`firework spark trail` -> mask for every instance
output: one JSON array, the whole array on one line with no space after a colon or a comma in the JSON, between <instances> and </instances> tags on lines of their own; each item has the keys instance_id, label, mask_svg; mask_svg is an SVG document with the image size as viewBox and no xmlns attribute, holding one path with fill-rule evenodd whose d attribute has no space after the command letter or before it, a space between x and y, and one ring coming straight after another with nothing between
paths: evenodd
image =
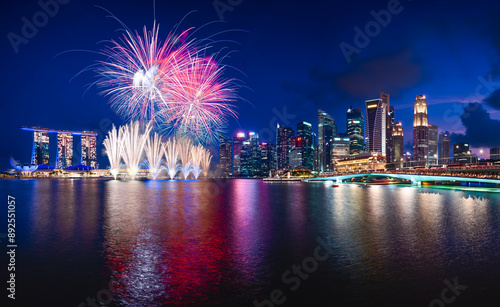
<instances>
[{"instance_id":1,"label":"firework spark trail","mask_svg":"<svg viewBox=\"0 0 500 307\"><path fill-rule=\"evenodd\" d=\"M119 166L123 150L122 141L121 128L119 134L114 124L111 131L109 131L103 143L105 147L106 151L110 164L110 172L116 180L119 170Z\"/></svg>"},{"instance_id":2,"label":"firework spark trail","mask_svg":"<svg viewBox=\"0 0 500 307\"><path fill-rule=\"evenodd\" d=\"M210 167L211 159L212 161L212 156L209 150L208 149L204 149L204 153L201 160L202 169L206 178L208 178L208 172Z\"/></svg>"},{"instance_id":3,"label":"firework spark trail","mask_svg":"<svg viewBox=\"0 0 500 307\"><path fill-rule=\"evenodd\" d=\"M163 144L160 135L155 132L153 137L147 137L147 141L146 141L144 149L146 154L146 165L148 166L149 172L153 179L156 180L159 175L164 168L162 167L163 157L164 152L163 149Z\"/></svg>"},{"instance_id":4,"label":"firework spark trail","mask_svg":"<svg viewBox=\"0 0 500 307\"><path fill-rule=\"evenodd\" d=\"M162 44L158 37L159 26L155 24L152 31L147 31L145 26L142 35L125 30L125 34L120 41L111 41L112 45L108 47L101 52L108 60L98 62L103 65L96 71L101 78L97 85L108 88L102 94L111 96L110 101L112 108L120 115L130 120L139 120L143 123L155 119L155 114L161 109L168 109L166 97L170 96L168 92L174 81L177 71L189 66L190 62L189 54L193 53L192 41L180 42L180 38L185 36L187 30L178 35L170 33Z\"/></svg>"},{"instance_id":5,"label":"firework spark trail","mask_svg":"<svg viewBox=\"0 0 500 307\"><path fill-rule=\"evenodd\" d=\"M179 154L181 166L181 172L183 175L184 179L188 179L188 177L192 169L191 152L193 146L191 140L186 138L183 138L179 143Z\"/></svg>"},{"instance_id":6,"label":"firework spark trail","mask_svg":"<svg viewBox=\"0 0 500 307\"><path fill-rule=\"evenodd\" d=\"M141 124L137 121L121 127L123 135L123 159L127 167L127 172L130 178L134 180L139 170L139 164L144 148L146 142L149 137L149 134L151 130L151 126L149 123L145 128L145 132L143 133L140 132Z\"/></svg>"},{"instance_id":7,"label":"firework spark trail","mask_svg":"<svg viewBox=\"0 0 500 307\"><path fill-rule=\"evenodd\" d=\"M163 148L164 152L167 171L168 175L169 175L170 179L174 179L175 175L180 171L180 167L178 162L179 156L179 145L175 138L172 138L165 143L163 144Z\"/></svg>"},{"instance_id":8,"label":"firework spark trail","mask_svg":"<svg viewBox=\"0 0 500 307\"><path fill-rule=\"evenodd\" d=\"M237 117L234 107L230 102L236 101L237 97L232 78L224 81L221 77L224 68L220 66L217 62L210 57L201 58L192 56L190 66L186 69L179 69L175 81L175 86L170 89L169 104L169 109L163 109L159 112L160 118L164 125L174 131L178 137L187 137L192 139L196 143L209 143L217 139L218 135L227 124L227 116Z\"/></svg>"}]
</instances>

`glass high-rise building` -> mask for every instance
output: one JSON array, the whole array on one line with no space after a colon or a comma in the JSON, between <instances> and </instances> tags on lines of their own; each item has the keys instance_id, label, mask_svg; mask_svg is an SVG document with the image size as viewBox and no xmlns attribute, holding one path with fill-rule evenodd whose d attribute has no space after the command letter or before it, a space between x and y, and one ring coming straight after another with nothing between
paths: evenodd
<instances>
[{"instance_id":1,"label":"glass high-rise building","mask_svg":"<svg viewBox=\"0 0 500 307\"><path fill-rule=\"evenodd\" d=\"M280 126L278 123L277 128L276 151L276 170L284 170L289 168L289 159L288 155L291 148L292 147L291 143L291 139L294 134L292 127Z\"/></svg>"},{"instance_id":2,"label":"glass high-rise building","mask_svg":"<svg viewBox=\"0 0 500 307\"><path fill-rule=\"evenodd\" d=\"M273 143L269 142L265 143L261 143L259 147L260 147L261 159L261 169L260 167L261 176L268 176L270 171L271 171L275 169L275 147Z\"/></svg>"},{"instance_id":3,"label":"glass high-rise building","mask_svg":"<svg viewBox=\"0 0 500 307\"><path fill-rule=\"evenodd\" d=\"M347 128L347 134L350 140L350 155L356 155L364 152L364 126L365 124L364 117L360 108L355 109L354 110L352 106L347 112L346 118Z\"/></svg>"},{"instance_id":4,"label":"glass high-rise building","mask_svg":"<svg viewBox=\"0 0 500 307\"><path fill-rule=\"evenodd\" d=\"M386 131L387 125L387 107L382 99L365 100L366 108L365 135L366 135L365 151L370 152L377 152L385 157L386 154L386 141L387 135Z\"/></svg>"},{"instance_id":5,"label":"glass high-rise building","mask_svg":"<svg viewBox=\"0 0 500 307\"><path fill-rule=\"evenodd\" d=\"M335 137L332 142L331 149L331 162L332 168L333 168L337 159L341 159L349 157L350 153L350 139L347 137Z\"/></svg>"},{"instance_id":6,"label":"glass high-rise building","mask_svg":"<svg viewBox=\"0 0 500 307\"><path fill-rule=\"evenodd\" d=\"M248 140L247 140L242 142L242 144L240 152L240 176L244 177L248 177L252 176L252 146L250 141Z\"/></svg>"},{"instance_id":7,"label":"glass high-rise building","mask_svg":"<svg viewBox=\"0 0 500 307\"><path fill-rule=\"evenodd\" d=\"M58 146L56 162L56 168L62 169L62 168L70 166L73 164L73 136L71 132L57 132L57 144Z\"/></svg>"},{"instance_id":8,"label":"glass high-rise building","mask_svg":"<svg viewBox=\"0 0 500 307\"><path fill-rule=\"evenodd\" d=\"M450 157L450 135L448 131L444 132L439 133L438 147L438 152L439 150L438 156L440 160L440 164L447 164Z\"/></svg>"},{"instance_id":9,"label":"glass high-rise building","mask_svg":"<svg viewBox=\"0 0 500 307\"><path fill-rule=\"evenodd\" d=\"M323 172L326 168L327 164L330 165L329 158L329 151L326 147L329 142L330 144L332 139L337 133L337 128L335 124L335 120L327 113L321 110L318 110L318 146L317 150L318 162L318 169Z\"/></svg>"},{"instance_id":10,"label":"glass high-rise building","mask_svg":"<svg viewBox=\"0 0 500 307\"><path fill-rule=\"evenodd\" d=\"M386 121L387 126L386 127L386 150L387 162L392 162L393 154L392 149L393 151L393 138L392 134L393 128L395 124L395 111L394 106L389 106L389 104L387 104L389 110L387 114Z\"/></svg>"},{"instance_id":11,"label":"glass high-rise building","mask_svg":"<svg viewBox=\"0 0 500 307\"><path fill-rule=\"evenodd\" d=\"M413 126L413 161L420 161L426 164L427 160L429 151L428 145L429 137L429 128L426 97L425 95L417 95L414 105Z\"/></svg>"},{"instance_id":12,"label":"glass high-rise building","mask_svg":"<svg viewBox=\"0 0 500 307\"><path fill-rule=\"evenodd\" d=\"M302 156L303 162L302 167L306 169L313 170L314 168L314 140L312 132L312 125L309 123L304 121L297 124L297 138L301 138L301 144Z\"/></svg>"},{"instance_id":13,"label":"glass high-rise building","mask_svg":"<svg viewBox=\"0 0 500 307\"><path fill-rule=\"evenodd\" d=\"M439 155L438 152L438 126L436 125L429 125L428 136L429 136L428 141L428 163L429 165L433 165L438 164Z\"/></svg>"},{"instance_id":14,"label":"glass high-rise building","mask_svg":"<svg viewBox=\"0 0 500 307\"><path fill-rule=\"evenodd\" d=\"M81 135L81 153L82 151L81 160L81 164L84 165L90 166L95 168L97 163L97 155L96 140L97 134L89 132L83 132Z\"/></svg>"},{"instance_id":15,"label":"glass high-rise building","mask_svg":"<svg viewBox=\"0 0 500 307\"><path fill-rule=\"evenodd\" d=\"M394 126L393 127L392 139L393 147L392 154L393 152L393 157L392 161L397 164L401 165L403 163L404 155L404 136L402 124L401 122L396 122Z\"/></svg>"},{"instance_id":16,"label":"glass high-rise building","mask_svg":"<svg viewBox=\"0 0 500 307\"><path fill-rule=\"evenodd\" d=\"M243 144L245 140L245 134L243 133L237 133L237 136L233 138L233 148L232 152L233 158L232 175L237 177L241 175L241 152Z\"/></svg>"},{"instance_id":17,"label":"glass high-rise building","mask_svg":"<svg viewBox=\"0 0 500 307\"><path fill-rule=\"evenodd\" d=\"M259 135L256 133L253 132L249 133L249 138L251 149L250 147L251 153L251 157L250 176L260 176L261 174L261 153L260 148Z\"/></svg>"},{"instance_id":18,"label":"glass high-rise building","mask_svg":"<svg viewBox=\"0 0 500 307\"><path fill-rule=\"evenodd\" d=\"M221 134L219 137L219 176L226 178L232 176L232 161L233 157L232 152L232 143L230 138L225 136Z\"/></svg>"}]
</instances>

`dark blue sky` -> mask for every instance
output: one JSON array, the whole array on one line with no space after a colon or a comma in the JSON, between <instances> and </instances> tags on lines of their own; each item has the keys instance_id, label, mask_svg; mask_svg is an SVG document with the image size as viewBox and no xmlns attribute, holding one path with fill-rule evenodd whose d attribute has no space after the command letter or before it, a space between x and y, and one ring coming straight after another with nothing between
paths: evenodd
<instances>
[{"instance_id":1,"label":"dark blue sky","mask_svg":"<svg viewBox=\"0 0 500 307\"><path fill-rule=\"evenodd\" d=\"M380 91L391 93L391 104L396 106L396 120L404 122L405 142L410 142L412 135L411 125L415 95L427 94L430 123L454 133L451 141L469 141L475 149L500 146L500 6L492 1L347 1L222 1L217 2L239 4L223 13L224 23L211 24L197 35L200 39L217 32L234 29L247 31L221 34L219 38L239 42L218 44L215 48L228 47L236 52L224 63L243 71L228 70L226 76L240 78L249 89L242 89L239 93L246 101L237 102L239 120L232 120L228 135L240 130L259 132L267 138L271 135L269 128L275 126L277 114L288 114L277 121L294 126L304 119L317 127L317 111L319 107L336 118L339 132L345 131L345 113L349 106L364 107L364 100L378 97ZM0 170L9 168L8 155L27 163L31 153L31 134L18 129L24 125L38 125L56 129L108 131L111 123L122 124L95 86L84 92L95 79L94 72L87 72L71 80L80 70L102 58L95 54L84 52L73 52L54 57L61 52L76 49L98 51L103 45L100 41L118 38L120 25L95 5L103 6L117 16L130 28L140 30L145 24L150 28L153 22L153 3L145 1L87 1L69 0L34 34L14 46L10 40L22 36L23 16L32 21L42 9L36 1L12 1L4 5L0 21L3 34L1 49L2 84L0 128L4 136L0 151ZM220 17L212 1L158 1L156 5L156 15L162 38L190 11L197 10L185 19L180 28L199 27ZM389 7L393 12L389 18L383 14L380 31L375 26L376 19L370 11L377 13ZM356 26L365 33L367 24L373 37L355 44ZM340 45L358 48L348 63ZM104 166L107 160L99 153L99 162Z\"/></svg>"}]
</instances>

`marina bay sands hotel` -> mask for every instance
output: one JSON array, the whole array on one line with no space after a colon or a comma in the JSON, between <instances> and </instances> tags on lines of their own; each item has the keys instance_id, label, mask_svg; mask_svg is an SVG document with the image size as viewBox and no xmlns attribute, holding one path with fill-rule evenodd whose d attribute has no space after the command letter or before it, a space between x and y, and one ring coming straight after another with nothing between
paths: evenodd
<instances>
[{"instance_id":1,"label":"marina bay sands hotel","mask_svg":"<svg viewBox=\"0 0 500 307\"><path fill-rule=\"evenodd\" d=\"M42 165L49 165L49 133L57 133L57 154L55 167L60 169L73 165L73 137L76 135L81 137L81 159L80 164L96 168L97 156L96 145L97 133L92 131L85 131L81 132L61 130L55 130L39 127L20 127L21 130L33 132L33 146L31 160L31 164Z\"/></svg>"}]
</instances>

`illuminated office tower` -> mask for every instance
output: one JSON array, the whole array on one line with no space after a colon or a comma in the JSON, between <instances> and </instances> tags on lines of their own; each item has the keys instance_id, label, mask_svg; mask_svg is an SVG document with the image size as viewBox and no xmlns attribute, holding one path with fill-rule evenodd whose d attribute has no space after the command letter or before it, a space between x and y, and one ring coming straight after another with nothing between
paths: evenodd
<instances>
[{"instance_id":1,"label":"illuminated office tower","mask_svg":"<svg viewBox=\"0 0 500 307\"><path fill-rule=\"evenodd\" d=\"M260 143L259 147L261 154L261 165L260 172L261 176L268 176L270 171L275 169L275 147L273 143L269 142L265 143Z\"/></svg>"},{"instance_id":2,"label":"illuminated office tower","mask_svg":"<svg viewBox=\"0 0 500 307\"><path fill-rule=\"evenodd\" d=\"M233 176L240 176L241 174L241 152L243 144L245 140L245 134L243 133L237 133L237 137L233 137L233 152L232 150L233 157L233 161L232 172Z\"/></svg>"},{"instance_id":3,"label":"illuminated office tower","mask_svg":"<svg viewBox=\"0 0 500 307\"><path fill-rule=\"evenodd\" d=\"M428 136L428 163L429 165L433 165L438 164L438 126L436 125L429 125Z\"/></svg>"},{"instance_id":4,"label":"illuminated office tower","mask_svg":"<svg viewBox=\"0 0 500 307\"><path fill-rule=\"evenodd\" d=\"M46 130L32 130L34 138L33 139L33 143L32 160L31 164L44 165L49 165L49 133L48 129Z\"/></svg>"},{"instance_id":5,"label":"illuminated office tower","mask_svg":"<svg viewBox=\"0 0 500 307\"><path fill-rule=\"evenodd\" d=\"M318 167L321 172L326 169L327 164L329 164L329 152L326 148L333 138L337 133L337 129L335 124L335 120L328 114L322 110L318 110L318 146L317 150L318 160Z\"/></svg>"},{"instance_id":6,"label":"illuminated office tower","mask_svg":"<svg viewBox=\"0 0 500 307\"><path fill-rule=\"evenodd\" d=\"M387 136L386 132L387 122L387 110L386 105L382 99L374 99L365 101L366 107L366 115L365 128L366 138L365 151L370 152L377 152L385 157L386 154L386 140Z\"/></svg>"},{"instance_id":7,"label":"illuminated office tower","mask_svg":"<svg viewBox=\"0 0 500 307\"><path fill-rule=\"evenodd\" d=\"M232 173L232 162L233 158L232 153L232 146L231 139L221 134L219 137L219 176L224 177L229 177Z\"/></svg>"},{"instance_id":8,"label":"illuminated office tower","mask_svg":"<svg viewBox=\"0 0 500 307\"><path fill-rule=\"evenodd\" d=\"M347 137L335 137L333 140L331 147L331 160L332 170L336 162L336 160L349 157L350 149L350 139Z\"/></svg>"},{"instance_id":9,"label":"illuminated office tower","mask_svg":"<svg viewBox=\"0 0 500 307\"><path fill-rule=\"evenodd\" d=\"M96 167L97 160L96 145L96 140L97 134L95 133L85 131L81 133L81 153L82 151L81 160L81 164L92 167Z\"/></svg>"},{"instance_id":10,"label":"illuminated office tower","mask_svg":"<svg viewBox=\"0 0 500 307\"><path fill-rule=\"evenodd\" d=\"M71 132L57 132L57 149L56 168L61 169L73 165L73 136Z\"/></svg>"},{"instance_id":11,"label":"illuminated office tower","mask_svg":"<svg viewBox=\"0 0 500 307\"><path fill-rule=\"evenodd\" d=\"M240 173L239 175L243 177L248 177L252 176L252 146L250 141L245 139L242 143L242 144L240 152Z\"/></svg>"},{"instance_id":12,"label":"illuminated office tower","mask_svg":"<svg viewBox=\"0 0 500 307\"><path fill-rule=\"evenodd\" d=\"M281 170L288 169L289 158L288 155L290 150L292 146L291 143L291 139L294 134L293 128L289 127L283 127L278 124L277 127L276 151L276 166L277 170Z\"/></svg>"},{"instance_id":13,"label":"illuminated office tower","mask_svg":"<svg viewBox=\"0 0 500 307\"><path fill-rule=\"evenodd\" d=\"M351 107L347 112L346 118L347 128L347 134L350 140L350 155L356 155L362 153L364 150L364 117L360 108L354 109Z\"/></svg>"},{"instance_id":14,"label":"illuminated office tower","mask_svg":"<svg viewBox=\"0 0 500 307\"><path fill-rule=\"evenodd\" d=\"M448 131L444 132L439 133L439 142L438 146L440 163L448 163L448 161L450 157L450 135Z\"/></svg>"},{"instance_id":15,"label":"illuminated office tower","mask_svg":"<svg viewBox=\"0 0 500 307\"><path fill-rule=\"evenodd\" d=\"M425 162L428 157L429 150L428 146L429 136L429 128L426 97L425 95L417 95L416 100L414 104L413 127L413 160Z\"/></svg>"},{"instance_id":16,"label":"illuminated office tower","mask_svg":"<svg viewBox=\"0 0 500 307\"><path fill-rule=\"evenodd\" d=\"M401 164L403 161L404 155L404 136L402 124L401 122L396 122L393 128L392 138L393 148L392 152L393 154L393 162Z\"/></svg>"},{"instance_id":17,"label":"illuminated office tower","mask_svg":"<svg viewBox=\"0 0 500 307\"><path fill-rule=\"evenodd\" d=\"M301 144L303 164L302 167L306 169L313 170L314 166L314 140L312 132L312 125L309 123L304 121L297 124L297 138L301 138Z\"/></svg>"},{"instance_id":18,"label":"illuminated office tower","mask_svg":"<svg viewBox=\"0 0 500 307\"><path fill-rule=\"evenodd\" d=\"M249 136L250 146L251 154L250 152L251 157L250 174L252 176L259 176L261 171L261 155L259 138L259 134L250 131Z\"/></svg>"}]
</instances>

